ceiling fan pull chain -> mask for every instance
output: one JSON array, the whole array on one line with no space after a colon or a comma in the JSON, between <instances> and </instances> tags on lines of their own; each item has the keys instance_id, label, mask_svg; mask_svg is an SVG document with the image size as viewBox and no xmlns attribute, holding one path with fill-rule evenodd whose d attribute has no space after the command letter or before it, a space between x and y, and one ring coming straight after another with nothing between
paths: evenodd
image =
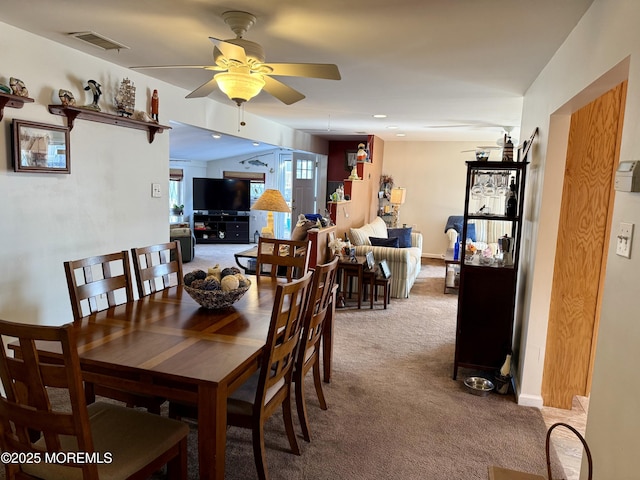
<instances>
[{"instance_id":1,"label":"ceiling fan pull chain","mask_svg":"<svg viewBox=\"0 0 640 480\"><path fill-rule=\"evenodd\" d=\"M244 127L246 124L244 120L244 103L238 105L238 132L240 132L240 127Z\"/></svg>"}]
</instances>

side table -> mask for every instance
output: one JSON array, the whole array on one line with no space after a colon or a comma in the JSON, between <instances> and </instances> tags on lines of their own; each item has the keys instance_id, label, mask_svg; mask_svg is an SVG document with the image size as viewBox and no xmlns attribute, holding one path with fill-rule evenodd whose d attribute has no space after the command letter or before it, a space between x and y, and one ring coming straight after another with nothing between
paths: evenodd
<instances>
[{"instance_id":1,"label":"side table","mask_svg":"<svg viewBox=\"0 0 640 480\"><path fill-rule=\"evenodd\" d=\"M240 252L234 254L235 260L238 266L242 268L246 274L255 274L256 262L258 251L258 246L253 247L253 248ZM242 259L247 259L247 265L243 265L239 260Z\"/></svg>"},{"instance_id":2,"label":"side table","mask_svg":"<svg viewBox=\"0 0 640 480\"><path fill-rule=\"evenodd\" d=\"M344 299L348 282L349 284L349 294L351 294L351 286L350 282L353 277L357 278L357 305L359 310L361 307L364 281L364 267L366 264L366 257L362 256L356 256L356 262L351 262L347 257L339 259L338 268L338 279L340 279L340 296ZM338 305L340 305L344 302L338 301Z\"/></svg>"},{"instance_id":3,"label":"side table","mask_svg":"<svg viewBox=\"0 0 640 480\"><path fill-rule=\"evenodd\" d=\"M377 301L378 293L378 287L383 287L383 305L384 309L387 309L387 305L390 301L390 290L391 276L385 279L383 276L377 275L375 271L364 271L364 282L370 286L369 290L370 300L370 308L373 309L374 299Z\"/></svg>"}]
</instances>

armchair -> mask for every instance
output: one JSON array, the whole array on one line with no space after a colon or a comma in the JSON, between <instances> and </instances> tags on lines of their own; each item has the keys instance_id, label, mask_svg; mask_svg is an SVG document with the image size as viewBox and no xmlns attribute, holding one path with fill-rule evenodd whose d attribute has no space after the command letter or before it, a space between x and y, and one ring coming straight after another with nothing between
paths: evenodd
<instances>
[{"instance_id":1,"label":"armchair","mask_svg":"<svg viewBox=\"0 0 640 480\"><path fill-rule=\"evenodd\" d=\"M176 223L174 224L170 224L170 242L178 241L180 245L182 260L183 264L189 262L195 257L195 236L188 223Z\"/></svg>"}]
</instances>

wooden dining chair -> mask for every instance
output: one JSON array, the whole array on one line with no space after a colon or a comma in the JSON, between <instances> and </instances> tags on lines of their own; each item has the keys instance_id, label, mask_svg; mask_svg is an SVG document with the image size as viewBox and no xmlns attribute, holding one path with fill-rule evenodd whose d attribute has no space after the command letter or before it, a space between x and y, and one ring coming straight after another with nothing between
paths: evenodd
<instances>
[{"instance_id":1,"label":"wooden dining chair","mask_svg":"<svg viewBox=\"0 0 640 480\"><path fill-rule=\"evenodd\" d=\"M179 241L175 241L167 243L138 248L132 248L131 252L139 297L141 298L157 291L162 290L170 286L179 285L183 284L183 275L181 249Z\"/></svg>"},{"instance_id":2,"label":"wooden dining chair","mask_svg":"<svg viewBox=\"0 0 640 480\"><path fill-rule=\"evenodd\" d=\"M110 307L134 301L132 278L128 251L95 256L73 261L65 261L64 265L73 314L74 321L79 321L86 316ZM135 394L110 387L85 383L85 394L87 403L95 402L95 394L121 401L132 407L137 406L144 407L154 413L160 413L160 405L166 400L161 398Z\"/></svg>"},{"instance_id":3,"label":"wooden dining chair","mask_svg":"<svg viewBox=\"0 0 640 480\"><path fill-rule=\"evenodd\" d=\"M120 252L90 257L78 260L64 262L67 284L71 301L74 320L78 320L89 314L120 304L132 301L134 299L131 273L129 259L129 255L127 251Z\"/></svg>"},{"instance_id":4,"label":"wooden dining chair","mask_svg":"<svg viewBox=\"0 0 640 480\"><path fill-rule=\"evenodd\" d=\"M312 369L315 388L321 409L326 410L327 406L322 387L320 372L320 360L321 340L323 335L325 319L330 308L334 295L334 287L336 280L339 257L336 256L330 263L316 265L313 273L308 302L302 329L302 336L293 375L297 411L304 439L310 442L310 432L304 390L304 380L308 372Z\"/></svg>"},{"instance_id":5,"label":"wooden dining chair","mask_svg":"<svg viewBox=\"0 0 640 480\"><path fill-rule=\"evenodd\" d=\"M281 405L287 437L292 451L296 456L300 454L293 424L291 399L292 393L292 376L304 318L312 272L309 272L302 278L277 286L267 338L262 357L260 369L229 395L227 402L227 424L252 430L254 458L259 480L268 480L264 439L264 423ZM170 402L170 416L197 418L197 407Z\"/></svg>"},{"instance_id":6,"label":"wooden dining chair","mask_svg":"<svg viewBox=\"0 0 640 480\"><path fill-rule=\"evenodd\" d=\"M311 245L311 241L299 241L276 239L260 237L258 243L258 250L256 264L256 273L258 276L265 275L273 277L286 277L289 282L295 278L300 278L308 272L309 256Z\"/></svg>"},{"instance_id":7,"label":"wooden dining chair","mask_svg":"<svg viewBox=\"0 0 640 480\"><path fill-rule=\"evenodd\" d=\"M82 479L86 480L111 479L140 479L147 478L166 464L169 479L183 480L187 479L187 444L188 426L176 420L121 406L99 402L87 406L83 394L82 376L76 343L75 327L71 324L57 327L21 324L0 320L0 339L15 343L18 355L9 358L4 347L0 348L0 375L4 391L0 396L0 448L5 455L15 453L19 455L16 462L4 462L6 479ZM60 353L61 358L53 360L39 354L36 346L49 341ZM78 453L86 457L63 465L58 463L69 457L60 451ZM56 453L54 463L44 459Z\"/></svg>"}]
</instances>

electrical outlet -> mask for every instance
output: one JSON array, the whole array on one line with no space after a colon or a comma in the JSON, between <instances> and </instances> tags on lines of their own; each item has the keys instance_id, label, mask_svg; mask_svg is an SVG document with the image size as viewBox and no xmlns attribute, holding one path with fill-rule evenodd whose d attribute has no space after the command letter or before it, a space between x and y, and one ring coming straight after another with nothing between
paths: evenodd
<instances>
[{"instance_id":1,"label":"electrical outlet","mask_svg":"<svg viewBox=\"0 0 640 480\"><path fill-rule=\"evenodd\" d=\"M152 197L155 198L160 198L161 196L161 189L160 184L156 183L153 183L152 186Z\"/></svg>"},{"instance_id":2,"label":"electrical outlet","mask_svg":"<svg viewBox=\"0 0 640 480\"><path fill-rule=\"evenodd\" d=\"M621 222L619 226L618 233L616 240L616 254L623 257L630 258L631 247L633 235L634 224Z\"/></svg>"}]
</instances>

